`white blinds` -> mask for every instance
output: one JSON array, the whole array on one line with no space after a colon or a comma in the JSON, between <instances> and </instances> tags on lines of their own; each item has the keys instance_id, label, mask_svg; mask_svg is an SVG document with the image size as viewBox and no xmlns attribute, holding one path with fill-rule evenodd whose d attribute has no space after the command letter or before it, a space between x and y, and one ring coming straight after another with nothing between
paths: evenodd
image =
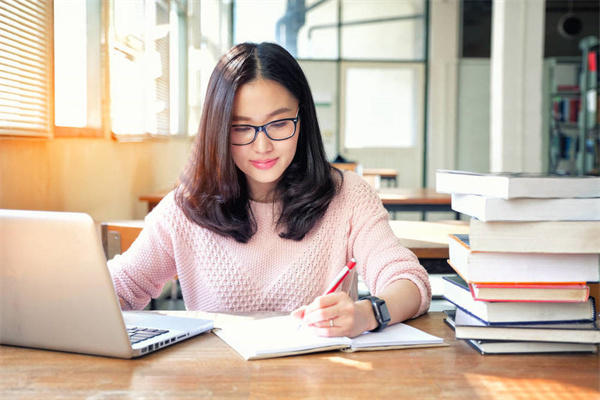
<instances>
[{"instance_id":1,"label":"white blinds","mask_svg":"<svg viewBox=\"0 0 600 400\"><path fill-rule=\"evenodd\" d=\"M50 136L52 123L51 106L52 79L51 74L51 37L52 17L50 0L8 0L0 2L0 134L12 135Z\"/></svg>"}]
</instances>

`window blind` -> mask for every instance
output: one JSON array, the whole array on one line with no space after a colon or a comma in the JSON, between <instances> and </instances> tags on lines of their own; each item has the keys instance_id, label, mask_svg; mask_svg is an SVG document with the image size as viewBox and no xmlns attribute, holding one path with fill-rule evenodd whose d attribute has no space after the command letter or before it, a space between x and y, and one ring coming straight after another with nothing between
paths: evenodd
<instances>
[{"instance_id":1,"label":"window blind","mask_svg":"<svg viewBox=\"0 0 600 400\"><path fill-rule=\"evenodd\" d=\"M0 2L0 133L4 135L33 136L49 136L52 128L51 99L52 86L51 65L51 47L52 9L50 0L13 0Z\"/></svg>"}]
</instances>

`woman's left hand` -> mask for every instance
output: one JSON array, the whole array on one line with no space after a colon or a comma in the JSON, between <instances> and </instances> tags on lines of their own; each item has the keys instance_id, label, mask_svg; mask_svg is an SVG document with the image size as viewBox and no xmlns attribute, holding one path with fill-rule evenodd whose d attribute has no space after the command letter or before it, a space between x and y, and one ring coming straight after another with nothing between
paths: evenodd
<instances>
[{"instance_id":1,"label":"woman's left hand","mask_svg":"<svg viewBox=\"0 0 600 400\"><path fill-rule=\"evenodd\" d=\"M327 295L317 297L311 304L304 306L292 311L291 315L302 320L303 324L314 330L317 335L326 337L339 336L355 337L366 331L376 327L376 323L370 302L364 301L354 302L347 293L341 292L337 292Z\"/></svg>"}]
</instances>

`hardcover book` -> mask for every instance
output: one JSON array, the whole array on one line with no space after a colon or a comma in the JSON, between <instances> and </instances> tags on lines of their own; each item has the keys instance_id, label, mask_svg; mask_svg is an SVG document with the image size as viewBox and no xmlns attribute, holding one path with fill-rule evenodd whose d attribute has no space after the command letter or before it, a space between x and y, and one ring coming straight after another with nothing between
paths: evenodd
<instances>
[{"instance_id":1,"label":"hardcover book","mask_svg":"<svg viewBox=\"0 0 600 400\"><path fill-rule=\"evenodd\" d=\"M564 176L506 172L502 173L490 173L486 174L452 170L437 170L436 175L436 190L441 193L460 194L471 194L508 199L524 197L529 198L583 198L600 197L600 177L586 176Z\"/></svg>"},{"instance_id":2,"label":"hardcover book","mask_svg":"<svg viewBox=\"0 0 600 400\"><path fill-rule=\"evenodd\" d=\"M600 221L555 221L521 222L482 222L472 217L469 229L470 247L472 251L507 252L546 253L600 253Z\"/></svg>"},{"instance_id":3,"label":"hardcover book","mask_svg":"<svg viewBox=\"0 0 600 400\"><path fill-rule=\"evenodd\" d=\"M596 321L592 322L555 324L501 325L488 325L460 309L446 312L447 316L445 322L455 330L456 339L498 340L517 341L534 341L579 343L596 344L600 343L600 330Z\"/></svg>"},{"instance_id":4,"label":"hardcover book","mask_svg":"<svg viewBox=\"0 0 600 400\"><path fill-rule=\"evenodd\" d=\"M496 324L519 324L573 322L592 322L596 319L594 299L590 297L587 302L575 303L567 303L549 302L545 303L531 302L497 302L477 301L473 299L467 283L458 276L445 276L444 281L443 295L446 300L489 325Z\"/></svg>"},{"instance_id":5,"label":"hardcover book","mask_svg":"<svg viewBox=\"0 0 600 400\"><path fill-rule=\"evenodd\" d=\"M483 222L494 221L600 221L600 198L557 198L541 199L521 198L509 200L485 196L456 194L452 194L451 205L453 210L478 219Z\"/></svg>"},{"instance_id":6,"label":"hardcover book","mask_svg":"<svg viewBox=\"0 0 600 400\"><path fill-rule=\"evenodd\" d=\"M589 295L589 287L582 283L476 283L469 283L469 288L474 300L479 301L527 302L583 302L587 300Z\"/></svg>"},{"instance_id":7,"label":"hardcover book","mask_svg":"<svg viewBox=\"0 0 600 400\"><path fill-rule=\"evenodd\" d=\"M482 354L523 354L546 353L598 353L598 345L593 344L571 343L534 342L526 341L488 341L471 339L467 341L471 346Z\"/></svg>"},{"instance_id":8,"label":"hardcover book","mask_svg":"<svg viewBox=\"0 0 600 400\"><path fill-rule=\"evenodd\" d=\"M598 254L521 253L505 252L480 252L472 251L468 234L449 235L449 253L450 263L454 270L466 281L470 283L517 283L580 282L598 282L600 278Z\"/></svg>"}]
</instances>

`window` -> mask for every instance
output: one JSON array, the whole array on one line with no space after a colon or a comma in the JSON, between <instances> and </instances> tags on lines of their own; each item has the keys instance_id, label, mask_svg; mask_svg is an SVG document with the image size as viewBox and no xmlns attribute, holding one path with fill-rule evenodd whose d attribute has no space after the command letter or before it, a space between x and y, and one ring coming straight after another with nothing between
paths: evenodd
<instances>
[{"instance_id":1,"label":"window","mask_svg":"<svg viewBox=\"0 0 600 400\"><path fill-rule=\"evenodd\" d=\"M0 135L59 137L103 137L112 130L119 139L141 139L151 136L167 137L188 132L193 124L188 121L188 0L87 0L83 1L63 0L17 0L0 2L0 100L1 104ZM189 36L193 43L202 32L196 28Z\"/></svg>"},{"instance_id":2,"label":"window","mask_svg":"<svg viewBox=\"0 0 600 400\"><path fill-rule=\"evenodd\" d=\"M328 155L332 159L338 154L350 149L409 149L420 154L424 133L426 40L427 20L427 2L420 0L391 1L387 0L307 0L303 2L277 0L248 2L239 0L234 3L234 42L253 41L277 41L301 62L311 86ZM331 68L330 63L336 63L337 68Z\"/></svg>"},{"instance_id":3,"label":"window","mask_svg":"<svg viewBox=\"0 0 600 400\"><path fill-rule=\"evenodd\" d=\"M302 59L338 59L338 1L307 0L306 2L281 0L260 0L258 1L236 1L234 11L234 42L238 43L246 41L259 42L267 41L276 42L284 46L294 57Z\"/></svg>"},{"instance_id":4,"label":"window","mask_svg":"<svg viewBox=\"0 0 600 400\"><path fill-rule=\"evenodd\" d=\"M69 0L53 0L54 28L54 108L55 121L54 136L82 137L103 137L102 124L102 102L103 80L101 61L101 0L91 0L76 2Z\"/></svg>"},{"instance_id":5,"label":"window","mask_svg":"<svg viewBox=\"0 0 600 400\"><path fill-rule=\"evenodd\" d=\"M0 6L0 132L5 135L28 136L50 136L52 122L51 107L51 55L49 43L51 39L51 8L47 1L25 2L8 2L2 1Z\"/></svg>"},{"instance_id":6,"label":"window","mask_svg":"<svg viewBox=\"0 0 600 400\"><path fill-rule=\"evenodd\" d=\"M342 122L345 134L344 148L400 148L415 147L417 134L417 122L422 116L422 107L419 101L419 82L422 78L419 73L419 66L410 67L404 64L368 65L351 63L343 65L344 95L344 118Z\"/></svg>"},{"instance_id":7,"label":"window","mask_svg":"<svg viewBox=\"0 0 600 400\"><path fill-rule=\"evenodd\" d=\"M110 85L110 98L112 130L116 136L133 136L146 134L167 136L185 132L184 119L179 119L179 113L185 112L185 96L180 92L185 90L185 74L180 71L186 60L181 56L186 52L185 15L183 4L174 0L129 0L111 2L109 43Z\"/></svg>"}]
</instances>

